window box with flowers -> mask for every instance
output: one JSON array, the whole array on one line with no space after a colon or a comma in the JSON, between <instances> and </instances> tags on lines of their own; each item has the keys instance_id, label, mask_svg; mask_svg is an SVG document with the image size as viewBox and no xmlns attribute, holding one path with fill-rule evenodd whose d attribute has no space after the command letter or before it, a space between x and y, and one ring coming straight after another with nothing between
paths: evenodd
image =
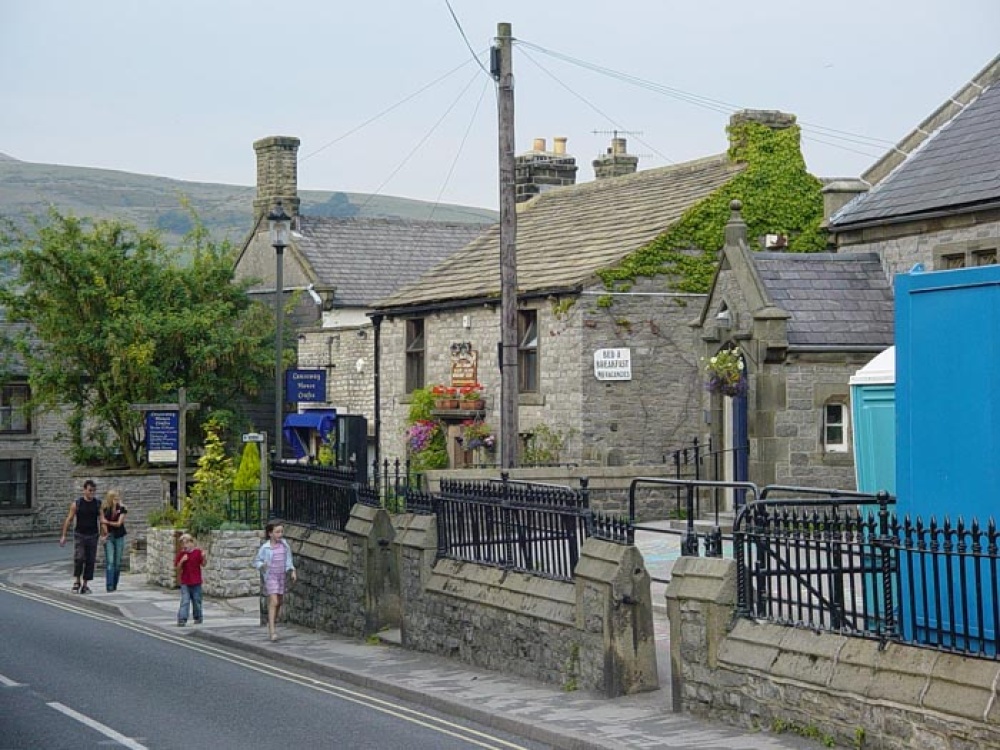
<instances>
[{"instance_id":1,"label":"window box with flowers","mask_svg":"<svg viewBox=\"0 0 1000 750\"><path fill-rule=\"evenodd\" d=\"M744 362L738 349L728 348L720 351L715 355L708 359L705 365L706 388L709 392L732 397L744 395L747 390L747 381Z\"/></svg>"},{"instance_id":2,"label":"window box with flowers","mask_svg":"<svg viewBox=\"0 0 1000 750\"><path fill-rule=\"evenodd\" d=\"M485 403L482 392L482 385L477 383L459 387L459 408L469 410L483 410Z\"/></svg>"},{"instance_id":3,"label":"window box with flowers","mask_svg":"<svg viewBox=\"0 0 1000 750\"><path fill-rule=\"evenodd\" d=\"M436 409L455 409L459 408L459 396L458 389L454 387L441 384L436 384L429 390L434 399L434 405Z\"/></svg>"}]
</instances>

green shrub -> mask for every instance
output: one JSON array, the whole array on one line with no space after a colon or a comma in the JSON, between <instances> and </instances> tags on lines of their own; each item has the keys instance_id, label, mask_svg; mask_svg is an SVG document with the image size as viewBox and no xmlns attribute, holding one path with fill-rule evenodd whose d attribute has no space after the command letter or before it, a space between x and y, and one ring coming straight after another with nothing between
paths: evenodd
<instances>
[{"instance_id":1,"label":"green shrub","mask_svg":"<svg viewBox=\"0 0 1000 750\"><path fill-rule=\"evenodd\" d=\"M180 520L180 513L168 503L148 513L147 523L149 527L158 528L174 528L178 527Z\"/></svg>"},{"instance_id":2,"label":"green shrub","mask_svg":"<svg viewBox=\"0 0 1000 750\"><path fill-rule=\"evenodd\" d=\"M226 456L224 444L221 437L221 425L210 418L203 426L205 441L202 454L198 461L198 467L194 473L195 483L185 503L181 516L182 525L196 536L201 536L206 532L220 528L227 520L227 507L230 493L236 473L231 457Z\"/></svg>"},{"instance_id":3,"label":"green shrub","mask_svg":"<svg viewBox=\"0 0 1000 750\"><path fill-rule=\"evenodd\" d=\"M257 490L260 486L260 475L261 465L259 444L247 442L244 447L239 467L234 478L232 489L237 490Z\"/></svg>"}]
</instances>

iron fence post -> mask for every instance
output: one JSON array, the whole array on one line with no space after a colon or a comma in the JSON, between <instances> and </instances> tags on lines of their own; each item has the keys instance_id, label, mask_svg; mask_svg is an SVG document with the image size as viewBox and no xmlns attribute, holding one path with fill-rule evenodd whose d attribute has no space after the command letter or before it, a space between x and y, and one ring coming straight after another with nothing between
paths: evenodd
<instances>
[{"instance_id":1,"label":"iron fence post","mask_svg":"<svg viewBox=\"0 0 1000 750\"><path fill-rule=\"evenodd\" d=\"M687 521L685 533L682 539L681 548L681 552L682 556L699 556L699 549L698 536L694 525L695 487L689 484L686 488Z\"/></svg>"}]
</instances>

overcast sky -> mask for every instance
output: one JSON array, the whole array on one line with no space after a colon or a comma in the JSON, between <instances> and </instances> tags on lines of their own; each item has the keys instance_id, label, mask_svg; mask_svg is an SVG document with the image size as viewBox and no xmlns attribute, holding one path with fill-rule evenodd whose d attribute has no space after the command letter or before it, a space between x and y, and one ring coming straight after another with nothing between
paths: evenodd
<instances>
[{"instance_id":1,"label":"overcast sky","mask_svg":"<svg viewBox=\"0 0 1000 750\"><path fill-rule=\"evenodd\" d=\"M300 137L299 188L383 194L497 208L497 112L494 83L474 61L473 49L485 66L498 21L513 25L517 153L530 149L533 138L564 136L580 167L578 181L593 180L592 160L607 147L613 130L625 131L631 153L640 156L640 170L723 152L728 114L739 108L779 109L796 114L804 130L803 148L810 170L821 177L857 175L1000 53L999 0L762 0L752 3L729 0L450 0L469 47L444 0L292 0L283 3L254 0L29 0L0 0L0 68L5 74L0 110L0 152L26 161L108 168L181 179L252 186L256 177L252 141L271 134Z\"/></svg>"}]
</instances>

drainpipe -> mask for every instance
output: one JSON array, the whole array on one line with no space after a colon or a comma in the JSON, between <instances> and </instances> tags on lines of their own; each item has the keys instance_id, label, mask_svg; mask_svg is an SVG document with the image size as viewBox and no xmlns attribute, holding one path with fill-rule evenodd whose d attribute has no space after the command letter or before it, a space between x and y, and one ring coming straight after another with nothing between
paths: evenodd
<instances>
[{"instance_id":1,"label":"drainpipe","mask_svg":"<svg viewBox=\"0 0 1000 750\"><path fill-rule=\"evenodd\" d=\"M374 345L373 362L374 432L374 458L375 472L379 473L381 469L381 436L380 381L380 332L383 316L379 314L371 315L373 327L373 341Z\"/></svg>"}]
</instances>

